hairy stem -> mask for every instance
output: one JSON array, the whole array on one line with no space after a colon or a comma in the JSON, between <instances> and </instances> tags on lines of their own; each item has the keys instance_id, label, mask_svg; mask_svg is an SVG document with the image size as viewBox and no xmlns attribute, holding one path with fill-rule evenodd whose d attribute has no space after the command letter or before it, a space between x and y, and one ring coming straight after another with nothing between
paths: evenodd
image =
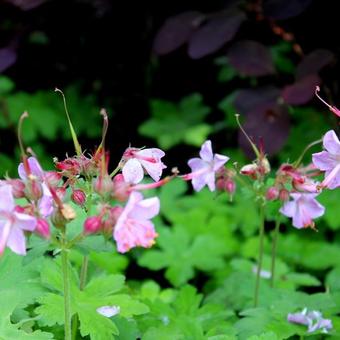
<instances>
[{"instance_id":1,"label":"hairy stem","mask_svg":"<svg viewBox=\"0 0 340 340\"><path fill-rule=\"evenodd\" d=\"M65 248L65 243L64 241L63 246L61 251L62 267L63 280L64 288L64 320L65 340L71 340L71 311L70 290L69 272L68 263L68 249Z\"/></svg>"},{"instance_id":2,"label":"hairy stem","mask_svg":"<svg viewBox=\"0 0 340 340\"><path fill-rule=\"evenodd\" d=\"M264 215L264 207L261 203L260 208L260 214L259 243L259 249L258 260L256 278L255 290L254 301L254 307L257 307L258 303L258 299L260 284L262 266L263 254L264 234L264 226L265 222Z\"/></svg>"},{"instance_id":3,"label":"hairy stem","mask_svg":"<svg viewBox=\"0 0 340 340\"><path fill-rule=\"evenodd\" d=\"M79 289L82 290L83 290L86 284L87 273L88 265L88 256L84 255L80 273L80 278ZM75 340L77 339L78 329L78 316L79 315L75 314L72 319L72 339Z\"/></svg>"},{"instance_id":4,"label":"hairy stem","mask_svg":"<svg viewBox=\"0 0 340 340\"><path fill-rule=\"evenodd\" d=\"M276 254L277 248L278 239L279 235L280 223L280 215L278 215L275 223L275 227L273 239L272 244L272 250L271 269L271 283L270 281L271 287L274 287L275 275Z\"/></svg>"}]
</instances>

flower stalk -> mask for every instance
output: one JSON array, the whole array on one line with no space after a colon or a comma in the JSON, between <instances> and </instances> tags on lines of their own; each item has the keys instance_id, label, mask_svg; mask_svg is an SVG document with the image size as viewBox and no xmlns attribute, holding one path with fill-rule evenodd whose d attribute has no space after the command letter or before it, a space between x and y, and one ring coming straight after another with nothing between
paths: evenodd
<instances>
[{"instance_id":1,"label":"flower stalk","mask_svg":"<svg viewBox=\"0 0 340 340\"><path fill-rule=\"evenodd\" d=\"M64 322L65 340L71 340L71 307L70 284L69 278L68 257L68 251L70 250L65 247L65 232L63 235L63 242L61 252L63 283L64 293Z\"/></svg>"},{"instance_id":2,"label":"flower stalk","mask_svg":"<svg viewBox=\"0 0 340 340\"><path fill-rule=\"evenodd\" d=\"M272 248L271 275L271 279L270 284L273 289L274 286L275 276L275 272L276 256L278 239L279 235L280 223L280 215L278 215L275 223L274 236L273 234Z\"/></svg>"},{"instance_id":3,"label":"flower stalk","mask_svg":"<svg viewBox=\"0 0 340 340\"><path fill-rule=\"evenodd\" d=\"M259 292L261 275L262 265L263 260L264 242L264 233L265 219L264 208L263 202L260 206L259 212L260 216L259 237L259 247L258 260L256 276L255 292L254 299L254 307L257 307L258 305Z\"/></svg>"}]
</instances>

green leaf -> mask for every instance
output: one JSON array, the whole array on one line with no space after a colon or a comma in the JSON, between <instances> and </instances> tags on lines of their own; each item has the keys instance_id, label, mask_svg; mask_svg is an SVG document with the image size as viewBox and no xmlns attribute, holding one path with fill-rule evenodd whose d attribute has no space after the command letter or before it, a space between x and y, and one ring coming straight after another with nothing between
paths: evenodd
<instances>
[{"instance_id":1,"label":"green leaf","mask_svg":"<svg viewBox=\"0 0 340 340\"><path fill-rule=\"evenodd\" d=\"M195 93L182 99L177 105L173 103L162 100L151 100L151 112L152 118L143 123L139 128L139 133L145 136L156 139L161 148L168 149L182 142L192 145L197 146L201 145L206 139L211 130L210 126L203 123L204 118L210 111L209 107L204 106L202 97L199 93Z\"/></svg>"},{"instance_id":2,"label":"green leaf","mask_svg":"<svg viewBox=\"0 0 340 340\"><path fill-rule=\"evenodd\" d=\"M10 92L14 89L15 85L13 81L9 78L5 76L1 75L0 78L0 95L6 94Z\"/></svg>"}]
</instances>

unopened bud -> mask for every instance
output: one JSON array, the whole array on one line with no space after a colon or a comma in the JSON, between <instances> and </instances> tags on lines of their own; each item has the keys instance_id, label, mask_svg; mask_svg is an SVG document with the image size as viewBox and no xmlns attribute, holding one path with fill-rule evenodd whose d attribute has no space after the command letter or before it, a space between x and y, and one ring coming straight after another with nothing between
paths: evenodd
<instances>
[{"instance_id":1,"label":"unopened bud","mask_svg":"<svg viewBox=\"0 0 340 340\"><path fill-rule=\"evenodd\" d=\"M42 196L43 194L43 190L41 184L35 179L30 179L26 181L26 184L24 192L26 197L30 200L34 201L38 201Z\"/></svg>"},{"instance_id":2,"label":"unopened bud","mask_svg":"<svg viewBox=\"0 0 340 340\"><path fill-rule=\"evenodd\" d=\"M267 158L265 157L261 159L258 170L262 176L263 175L264 175L270 172L271 169L270 164Z\"/></svg>"},{"instance_id":3,"label":"unopened bud","mask_svg":"<svg viewBox=\"0 0 340 340\"><path fill-rule=\"evenodd\" d=\"M113 182L110 176L108 175L104 175L106 176L99 176L94 180L94 184L93 184L95 192L102 196L105 196L112 193L113 189Z\"/></svg>"},{"instance_id":4,"label":"unopened bud","mask_svg":"<svg viewBox=\"0 0 340 340\"><path fill-rule=\"evenodd\" d=\"M124 178L122 174L117 174L113 179L113 192L114 198L115 198L119 201L124 202L128 199L129 195L130 184L124 181Z\"/></svg>"},{"instance_id":5,"label":"unopened bud","mask_svg":"<svg viewBox=\"0 0 340 340\"><path fill-rule=\"evenodd\" d=\"M46 180L51 186L56 187L59 183L62 177L63 176L59 173L55 171L47 171L49 172L45 172L45 178Z\"/></svg>"},{"instance_id":6,"label":"unopened bud","mask_svg":"<svg viewBox=\"0 0 340 340\"><path fill-rule=\"evenodd\" d=\"M289 200L289 191L286 189L281 189L279 193L279 199L284 202Z\"/></svg>"},{"instance_id":7,"label":"unopened bud","mask_svg":"<svg viewBox=\"0 0 340 340\"><path fill-rule=\"evenodd\" d=\"M48 222L47 221L47 220L40 218L37 219L37 224L35 230L35 232L41 236L46 239L49 239L50 237L50 227Z\"/></svg>"},{"instance_id":8,"label":"unopened bud","mask_svg":"<svg viewBox=\"0 0 340 340\"><path fill-rule=\"evenodd\" d=\"M96 216L92 216L87 218L84 223L84 232L87 234L91 234L95 233L99 231L102 225L102 221L101 221L100 217Z\"/></svg>"},{"instance_id":9,"label":"unopened bud","mask_svg":"<svg viewBox=\"0 0 340 340\"><path fill-rule=\"evenodd\" d=\"M244 175L249 176L254 179L258 178L257 177L257 173L258 165L254 163L252 163L244 166L240 169L240 173Z\"/></svg>"},{"instance_id":10,"label":"unopened bud","mask_svg":"<svg viewBox=\"0 0 340 340\"><path fill-rule=\"evenodd\" d=\"M6 181L10 186L11 184L13 196L16 198L21 198L25 197L25 185L23 181L18 179L9 179Z\"/></svg>"},{"instance_id":11,"label":"unopened bud","mask_svg":"<svg viewBox=\"0 0 340 340\"><path fill-rule=\"evenodd\" d=\"M67 221L73 220L76 216L76 214L74 210L71 206L67 204L63 204L63 206L61 210L62 215L64 216Z\"/></svg>"},{"instance_id":12,"label":"unopened bud","mask_svg":"<svg viewBox=\"0 0 340 340\"><path fill-rule=\"evenodd\" d=\"M66 189L63 187L59 187L55 189L55 191L58 197L61 201L63 201L66 193Z\"/></svg>"},{"instance_id":13,"label":"unopened bud","mask_svg":"<svg viewBox=\"0 0 340 340\"><path fill-rule=\"evenodd\" d=\"M83 190L78 189L74 189L71 196L72 201L76 204L82 206L85 204L86 200L86 195Z\"/></svg>"},{"instance_id":14,"label":"unopened bud","mask_svg":"<svg viewBox=\"0 0 340 340\"><path fill-rule=\"evenodd\" d=\"M122 212L123 210L123 208L119 206L115 206L115 207L109 209L107 212L105 220L103 222L103 229L104 233L111 235L115 224L116 224L118 218Z\"/></svg>"},{"instance_id":15,"label":"unopened bud","mask_svg":"<svg viewBox=\"0 0 340 340\"><path fill-rule=\"evenodd\" d=\"M266 199L269 201L276 200L279 196L279 191L277 187L273 186L269 188L266 193Z\"/></svg>"}]
</instances>

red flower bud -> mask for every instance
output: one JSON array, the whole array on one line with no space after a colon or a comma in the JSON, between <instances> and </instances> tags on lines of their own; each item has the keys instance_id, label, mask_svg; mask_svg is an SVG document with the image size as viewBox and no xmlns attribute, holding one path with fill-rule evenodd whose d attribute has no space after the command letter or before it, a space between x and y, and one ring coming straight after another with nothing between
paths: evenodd
<instances>
[{"instance_id":1,"label":"red flower bud","mask_svg":"<svg viewBox=\"0 0 340 340\"><path fill-rule=\"evenodd\" d=\"M79 189L74 189L71 196L72 201L76 204L82 206L85 204L86 199L86 195L83 191Z\"/></svg>"},{"instance_id":2,"label":"red flower bud","mask_svg":"<svg viewBox=\"0 0 340 340\"><path fill-rule=\"evenodd\" d=\"M279 199L284 202L289 200L289 191L286 189L281 189L279 193Z\"/></svg>"},{"instance_id":3,"label":"red flower bud","mask_svg":"<svg viewBox=\"0 0 340 340\"><path fill-rule=\"evenodd\" d=\"M45 172L45 176L46 180L51 186L56 187L59 183L62 177L63 176L59 173L55 171L47 171L49 172Z\"/></svg>"},{"instance_id":4,"label":"red flower bud","mask_svg":"<svg viewBox=\"0 0 340 340\"><path fill-rule=\"evenodd\" d=\"M276 200L279 196L279 191L277 187L273 186L269 188L266 193L266 199L270 201L272 200Z\"/></svg>"},{"instance_id":5,"label":"red flower bud","mask_svg":"<svg viewBox=\"0 0 340 340\"><path fill-rule=\"evenodd\" d=\"M49 237L50 239L50 227L48 222L47 221L47 220L40 218L37 219L37 224L35 230L35 232L44 238L48 239Z\"/></svg>"},{"instance_id":6,"label":"red flower bud","mask_svg":"<svg viewBox=\"0 0 340 340\"><path fill-rule=\"evenodd\" d=\"M129 196L129 192L130 186L127 182L124 181L124 178L122 174L117 174L113 179L113 192L114 198L115 198L119 201L123 202L127 200Z\"/></svg>"},{"instance_id":7,"label":"red flower bud","mask_svg":"<svg viewBox=\"0 0 340 340\"><path fill-rule=\"evenodd\" d=\"M26 184L24 192L26 197L31 200L33 201L37 201L41 198L43 194L43 190L41 185L37 180L33 179L31 180L26 181Z\"/></svg>"},{"instance_id":8,"label":"red flower bud","mask_svg":"<svg viewBox=\"0 0 340 340\"><path fill-rule=\"evenodd\" d=\"M84 223L84 232L87 234L92 234L97 232L101 229L102 223L101 218L97 216L93 216L87 218Z\"/></svg>"},{"instance_id":9,"label":"red flower bud","mask_svg":"<svg viewBox=\"0 0 340 340\"><path fill-rule=\"evenodd\" d=\"M104 175L104 177L100 176L99 176L95 179L93 183L94 189L95 192L102 196L105 196L112 193L113 189L113 182L110 176L108 175Z\"/></svg>"},{"instance_id":10,"label":"red flower bud","mask_svg":"<svg viewBox=\"0 0 340 340\"><path fill-rule=\"evenodd\" d=\"M25 191L24 193L25 187L25 185L23 181L18 179L9 179L5 181L7 182L6 183L12 186L12 192L14 197L17 198L21 198L25 197Z\"/></svg>"}]
</instances>

